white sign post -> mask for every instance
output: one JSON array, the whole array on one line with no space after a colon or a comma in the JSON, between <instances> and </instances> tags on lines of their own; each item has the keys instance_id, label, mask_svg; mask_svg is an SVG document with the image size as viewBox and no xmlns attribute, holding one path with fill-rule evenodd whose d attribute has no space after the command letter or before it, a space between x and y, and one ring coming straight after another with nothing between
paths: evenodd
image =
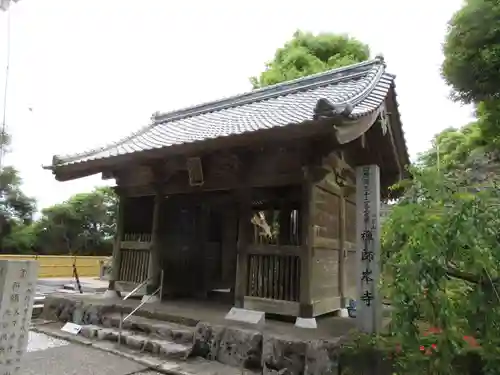
<instances>
[{"instance_id":1,"label":"white sign post","mask_svg":"<svg viewBox=\"0 0 500 375\"><path fill-rule=\"evenodd\" d=\"M374 333L379 332L382 320L382 302L379 295L378 288L380 277L380 174L378 165L369 165L356 168L356 205L357 215L356 219L357 237L357 281L358 285L357 292L356 316L358 329L366 333Z\"/></svg>"},{"instance_id":2,"label":"white sign post","mask_svg":"<svg viewBox=\"0 0 500 375\"><path fill-rule=\"evenodd\" d=\"M14 375L20 373L22 358L27 349L29 333L29 329L36 288L38 272L38 261L26 261L0 260L0 375Z\"/></svg>"}]
</instances>

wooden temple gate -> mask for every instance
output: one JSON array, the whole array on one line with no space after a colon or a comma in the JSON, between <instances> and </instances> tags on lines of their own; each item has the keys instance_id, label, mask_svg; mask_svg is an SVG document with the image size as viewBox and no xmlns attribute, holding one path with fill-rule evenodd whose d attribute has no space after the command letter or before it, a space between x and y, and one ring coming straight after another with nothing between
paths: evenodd
<instances>
[{"instance_id":1,"label":"wooden temple gate","mask_svg":"<svg viewBox=\"0 0 500 375\"><path fill-rule=\"evenodd\" d=\"M121 196L119 228L119 271L116 282L127 291L152 275L153 261L164 271L164 290L167 296L204 296L214 289L227 289L233 292L237 306L285 315L300 316L317 316L340 308L343 302L342 298L354 291L355 283L347 279L346 274L354 271L355 209L352 194L352 173L341 168L344 152L337 152L325 159L319 151L330 144L321 140L313 140L308 142L291 142L282 146L278 153L273 147L227 151L205 155L206 179L203 187L194 189L189 184L189 170L179 170L161 188L154 184L156 168L146 168L151 172L129 171L132 176L140 173L152 183L136 188L129 185L125 174L119 179L117 191ZM221 166L221 158L241 161L241 166L224 174L213 166ZM154 238L160 254L154 261L151 255L155 247ZM161 192L158 204L154 194L155 185ZM246 178L237 177L245 170ZM351 191L351 196L345 196L345 191ZM159 234L155 236L155 225Z\"/></svg>"},{"instance_id":2,"label":"wooden temple gate","mask_svg":"<svg viewBox=\"0 0 500 375\"><path fill-rule=\"evenodd\" d=\"M204 298L214 289L228 289L236 306L278 314L313 318L345 306L345 298L355 295L356 284L355 271L356 217L354 167L374 163L380 166L382 195L388 197L388 187L400 179L409 160L401 127L394 89L394 76L386 73L384 61L380 58L367 62L259 90L239 96L166 114L155 114L151 125L130 137L101 149L65 157L55 157L50 168L59 180L68 180L102 172L104 178L115 178L120 202L111 289L130 289L148 277L150 281L144 293L150 293L158 287L160 270L164 271L163 290L166 298L185 296Z\"/></svg>"}]
</instances>

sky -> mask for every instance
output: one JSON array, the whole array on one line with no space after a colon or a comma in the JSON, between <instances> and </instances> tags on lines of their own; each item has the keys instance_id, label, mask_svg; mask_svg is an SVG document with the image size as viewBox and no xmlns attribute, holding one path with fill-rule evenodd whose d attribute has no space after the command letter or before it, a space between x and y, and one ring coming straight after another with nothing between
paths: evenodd
<instances>
[{"instance_id":1,"label":"sky","mask_svg":"<svg viewBox=\"0 0 500 375\"><path fill-rule=\"evenodd\" d=\"M20 170L25 193L36 198L40 209L62 201L74 194L104 184L99 175L68 182L57 182L50 171L43 170L40 166L50 164L53 155L84 151L114 141L147 124L155 111L164 112L251 90L248 78L263 70L265 62L271 60L276 49L284 44L297 29L314 32L346 33L370 45L373 55L383 53L390 73L396 74L396 86L405 135L412 157L428 148L433 135L449 126L461 126L472 120L472 109L448 100L449 89L440 77L442 50L448 20L461 5L461 0L422 0L418 2L395 0L351 0L347 1L315 0L294 3L282 0L228 1L108 0L104 1L64 0L20 0L11 7L11 42L10 69L7 102L7 130L13 137L11 152L5 160ZM5 78L7 13L0 14L0 86Z\"/></svg>"}]
</instances>

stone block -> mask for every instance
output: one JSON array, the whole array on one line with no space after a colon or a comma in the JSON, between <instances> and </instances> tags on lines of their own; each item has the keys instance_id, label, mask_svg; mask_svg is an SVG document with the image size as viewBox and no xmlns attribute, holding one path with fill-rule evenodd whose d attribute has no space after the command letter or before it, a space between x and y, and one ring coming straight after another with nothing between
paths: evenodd
<instances>
[{"instance_id":1,"label":"stone block","mask_svg":"<svg viewBox=\"0 0 500 375\"><path fill-rule=\"evenodd\" d=\"M303 375L305 368L305 362L307 347L307 343L305 342L285 337L270 336L264 335L263 340L263 348L262 359L263 375L279 374L296 375Z\"/></svg>"},{"instance_id":2,"label":"stone block","mask_svg":"<svg viewBox=\"0 0 500 375\"><path fill-rule=\"evenodd\" d=\"M299 328L314 329L318 328L317 327L316 319L314 318L303 318L300 317L296 318L295 326Z\"/></svg>"},{"instance_id":3,"label":"stone block","mask_svg":"<svg viewBox=\"0 0 500 375\"><path fill-rule=\"evenodd\" d=\"M130 336L126 336L124 340L127 346L133 349L138 350L142 350L144 347L147 340L146 337L137 335L128 335Z\"/></svg>"},{"instance_id":4,"label":"stone block","mask_svg":"<svg viewBox=\"0 0 500 375\"><path fill-rule=\"evenodd\" d=\"M239 328L235 327L227 327L224 331L222 335L217 356L217 360L222 363L239 368L257 369L261 367L262 347L262 335L259 331Z\"/></svg>"},{"instance_id":5,"label":"stone block","mask_svg":"<svg viewBox=\"0 0 500 375\"><path fill-rule=\"evenodd\" d=\"M0 367L2 374L18 373L18 369L28 345L28 341L30 324L35 297L38 272L38 262L34 261L0 260L0 267L0 342L7 343L15 343L15 350L5 350L1 357Z\"/></svg>"},{"instance_id":6,"label":"stone block","mask_svg":"<svg viewBox=\"0 0 500 375\"><path fill-rule=\"evenodd\" d=\"M306 365L304 375L337 375L338 373L339 354L340 348L339 340L325 341L327 340L315 340L307 343L306 356Z\"/></svg>"},{"instance_id":7,"label":"stone block","mask_svg":"<svg viewBox=\"0 0 500 375\"><path fill-rule=\"evenodd\" d=\"M265 324L265 312L232 307L225 317L226 320L229 320L248 324L255 325L261 330Z\"/></svg>"},{"instance_id":8,"label":"stone block","mask_svg":"<svg viewBox=\"0 0 500 375\"><path fill-rule=\"evenodd\" d=\"M72 321L73 317L73 313L76 307L76 305L75 301L63 300L62 301L60 306L58 309L58 320L64 322Z\"/></svg>"},{"instance_id":9,"label":"stone block","mask_svg":"<svg viewBox=\"0 0 500 375\"><path fill-rule=\"evenodd\" d=\"M160 350L161 340L149 339L145 342L144 350L153 354L159 354Z\"/></svg>"},{"instance_id":10,"label":"stone block","mask_svg":"<svg viewBox=\"0 0 500 375\"><path fill-rule=\"evenodd\" d=\"M120 299L120 295L118 291L108 289L103 293L102 298L109 299Z\"/></svg>"},{"instance_id":11,"label":"stone block","mask_svg":"<svg viewBox=\"0 0 500 375\"><path fill-rule=\"evenodd\" d=\"M181 359L186 360L191 353L191 347L166 341L162 341L159 346L159 352L160 356L164 358L175 359Z\"/></svg>"},{"instance_id":12,"label":"stone block","mask_svg":"<svg viewBox=\"0 0 500 375\"><path fill-rule=\"evenodd\" d=\"M171 335L172 333L172 340L177 343L188 344L188 343L192 344L193 343L194 333L192 330L180 328L172 328Z\"/></svg>"},{"instance_id":13,"label":"stone block","mask_svg":"<svg viewBox=\"0 0 500 375\"><path fill-rule=\"evenodd\" d=\"M213 326L205 322L201 322L197 324L195 333L194 337L193 356L198 356L207 359L212 360L216 360L220 345L222 335L225 328L222 326Z\"/></svg>"},{"instance_id":14,"label":"stone block","mask_svg":"<svg viewBox=\"0 0 500 375\"><path fill-rule=\"evenodd\" d=\"M103 340L116 341L115 338L116 335L114 330L113 329L103 328L97 332L97 336L99 340Z\"/></svg>"},{"instance_id":15,"label":"stone block","mask_svg":"<svg viewBox=\"0 0 500 375\"><path fill-rule=\"evenodd\" d=\"M85 308L83 302L79 301L75 304L75 308L73 310L72 315L71 322L75 324L81 325L83 324L84 308Z\"/></svg>"},{"instance_id":16,"label":"stone block","mask_svg":"<svg viewBox=\"0 0 500 375\"><path fill-rule=\"evenodd\" d=\"M342 308L337 311L337 316L344 318L349 318L349 310L346 308Z\"/></svg>"},{"instance_id":17,"label":"stone block","mask_svg":"<svg viewBox=\"0 0 500 375\"><path fill-rule=\"evenodd\" d=\"M80 335L87 338L92 339L97 337L97 333L99 329L100 328L92 325L86 325L81 327Z\"/></svg>"}]
</instances>

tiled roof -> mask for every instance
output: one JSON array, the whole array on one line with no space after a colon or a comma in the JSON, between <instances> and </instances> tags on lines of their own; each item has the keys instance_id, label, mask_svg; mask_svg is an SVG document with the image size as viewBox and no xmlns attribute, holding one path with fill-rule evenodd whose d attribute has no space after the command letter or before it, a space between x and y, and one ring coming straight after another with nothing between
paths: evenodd
<instances>
[{"instance_id":1,"label":"tiled roof","mask_svg":"<svg viewBox=\"0 0 500 375\"><path fill-rule=\"evenodd\" d=\"M152 123L129 136L115 143L83 153L54 157L52 167L84 162L99 159L104 159L120 155L240 134L253 131L296 124L313 119L317 113L318 102L328 103L336 109L340 108L343 115L352 119L367 115L378 109L383 102L394 80L394 76L385 72L385 65L381 57L373 60L282 83L236 96L168 113L154 115Z\"/></svg>"}]
</instances>

